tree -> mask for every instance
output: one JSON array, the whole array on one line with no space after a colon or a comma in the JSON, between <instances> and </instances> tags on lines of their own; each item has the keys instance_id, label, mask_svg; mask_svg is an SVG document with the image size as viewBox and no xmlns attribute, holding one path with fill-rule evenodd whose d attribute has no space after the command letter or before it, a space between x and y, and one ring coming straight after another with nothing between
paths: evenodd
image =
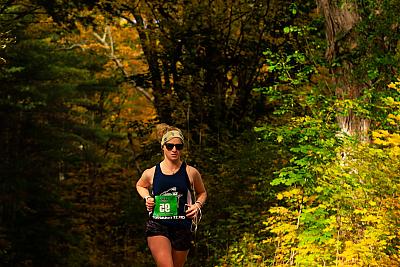
<instances>
[{"instance_id":1,"label":"tree","mask_svg":"<svg viewBox=\"0 0 400 267\"><path fill-rule=\"evenodd\" d=\"M1 65L0 80L1 87L0 96L1 145L0 160L1 178L0 182L1 198L0 214L1 264L8 265L30 264L43 266L66 265L69 259L74 262L75 253L81 248L80 236L71 229L72 219L69 203L62 198L60 183L74 172L87 171L89 180L95 177L98 167L103 161L101 148L110 136L110 132L99 127L102 119L102 95L107 95L116 88L115 80L111 78L98 79L95 74L102 70L107 58L61 48L56 44L63 32L40 8L27 2L22 5L14 4L2 11L8 15L0 17L8 21L9 17L28 7L33 7L30 13L15 20L10 34L16 38L16 42L3 50L2 56L6 62ZM84 262L88 259L82 255L75 261Z\"/></svg>"},{"instance_id":2,"label":"tree","mask_svg":"<svg viewBox=\"0 0 400 267\"><path fill-rule=\"evenodd\" d=\"M183 3L167 3L155 1L148 1L129 11L134 15L135 21L131 21L138 29L149 65L155 97L155 104L161 120L169 122L176 117L178 123L183 125L189 120L192 127L204 125L214 130L223 129L222 125L229 125L234 128L238 127L238 121L242 121L250 115L254 104L251 92L260 70L262 52L266 46L266 38L278 23L276 19L284 10L278 9L275 3L236 1L232 2L220 1L192 3L183 5ZM178 102L183 107L179 108Z\"/></svg>"},{"instance_id":3,"label":"tree","mask_svg":"<svg viewBox=\"0 0 400 267\"><path fill-rule=\"evenodd\" d=\"M218 133L224 129L237 129L263 113L262 109L254 111L253 107L262 101L263 97L253 94L252 87L261 81L259 77L263 65L262 54L266 47L273 44L274 34L291 17L287 15L290 1L229 1L193 2L179 1L175 2L155 1L113 1L81 2L68 1L69 6L89 10L94 13L99 12L124 19L138 31L143 51L150 70L143 78L154 96L154 103L160 121L176 124L181 127L198 130L192 132L194 141L206 140L203 135L210 130ZM56 20L62 20L64 12L68 12L62 4L43 4ZM93 15L75 16L87 23L92 20Z\"/></svg>"},{"instance_id":4,"label":"tree","mask_svg":"<svg viewBox=\"0 0 400 267\"><path fill-rule=\"evenodd\" d=\"M393 34L399 19L393 16L393 11L397 9L397 1L367 1L362 4L354 1L341 1L317 0L318 6L324 18L327 47L325 57L331 64L332 79L329 84L334 88L337 99L337 108L339 112L337 120L342 132L351 135L356 135L361 140L368 141L371 121L374 117L371 113L375 100L371 98L371 90L376 90L375 95L384 90L385 84L393 78L394 70L398 63L395 48L390 42L395 42L398 34Z\"/></svg>"},{"instance_id":5,"label":"tree","mask_svg":"<svg viewBox=\"0 0 400 267\"><path fill-rule=\"evenodd\" d=\"M398 265L398 251L392 249L398 245L393 229L398 228L396 205L389 207L398 194L397 180L398 142L397 126L398 91L396 82L386 86L396 74L399 64L396 48L397 32L392 30L398 27L397 1L367 1L359 5L354 2L338 1L318 1L321 10L325 12L323 21L327 26L325 60L317 53L307 54L301 48L297 54L308 55L302 60L288 60L296 58L286 50L281 54L268 51L270 70L277 70L277 87L275 91L270 88L259 90L273 96L283 104L290 103L275 114L285 114L285 120L273 125L266 124L258 128L267 144L275 141L283 150L282 157L286 164L278 171L272 184L283 190L276 195L277 201L263 221L267 227L260 234L266 232L264 244L275 246L275 255L272 262L274 266L288 266L313 264L320 265ZM311 62L316 65L307 80L296 79ZM374 144L359 142L369 140L369 126L373 129L386 129L373 132ZM312 41L308 44L319 44L318 35L309 35ZM300 82L301 92L294 90L293 84ZM348 135L337 134L337 125L340 130ZM316 45L314 51L319 51Z\"/></svg>"}]
</instances>

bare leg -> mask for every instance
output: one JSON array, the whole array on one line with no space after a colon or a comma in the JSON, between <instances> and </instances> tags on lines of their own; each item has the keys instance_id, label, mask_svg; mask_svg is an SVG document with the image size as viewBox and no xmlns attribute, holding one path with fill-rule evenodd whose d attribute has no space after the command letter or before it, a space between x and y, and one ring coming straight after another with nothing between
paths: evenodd
<instances>
[{"instance_id":1,"label":"bare leg","mask_svg":"<svg viewBox=\"0 0 400 267\"><path fill-rule=\"evenodd\" d=\"M174 267L173 257L172 256L172 249L170 241L167 237L163 236L153 236L147 238L148 244L154 259L158 267Z\"/></svg>"},{"instance_id":2,"label":"bare leg","mask_svg":"<svg viewBox=\"0 0 400 267\"><path fill-rule=\"evenodd\" d=\"M183 267L186 261L189 250L183 251L177 251L173 249L172 250L172 255L173 259L174 267Z\"/></svg>"}]
</instances>

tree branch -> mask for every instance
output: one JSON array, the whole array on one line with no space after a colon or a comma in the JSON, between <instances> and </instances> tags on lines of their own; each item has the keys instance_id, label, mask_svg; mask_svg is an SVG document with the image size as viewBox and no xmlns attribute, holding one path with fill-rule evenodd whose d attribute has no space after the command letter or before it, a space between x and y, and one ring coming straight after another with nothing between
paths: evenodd
<instances>
[{"instance_id":1,"label":"tree branch","mask_svg":"<svg viewBox=\"0 0 400 267\"><path fill-rule=\"evenodd\" d=\"M110 52L109 56L111 60L113 60L117 67L122 73L127 81L135 86L136 89L142 94L146 97L146 99L153 103L154 99L154 97L149 94L145 89L136 85L135 81L130 78L131 76L124 67L123 63L121 61L115 54L114 46L114 42L112 37L111 28L107 25L104 32L103 37L99 37L101 36L95 32L93 32L93 34L99 42L107 48L108 48ZM107 43L107 35L108 37L109 43Z\"/></svg>"}]
</instances>

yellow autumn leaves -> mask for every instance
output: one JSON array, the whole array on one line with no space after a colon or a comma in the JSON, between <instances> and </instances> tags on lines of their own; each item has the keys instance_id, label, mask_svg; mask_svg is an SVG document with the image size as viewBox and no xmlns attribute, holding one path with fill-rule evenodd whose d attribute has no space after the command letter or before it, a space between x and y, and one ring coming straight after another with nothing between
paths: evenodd
<instances>
[{"instance_id":1,"label":"yellow autumn leaves","mask_svg":"<svg viewBox=\"0 0 400 267\"><path fill-rule=\"evenodd\" d=\"M372 132L373 142L376 144L384 146L399 147L400 145L400 132L391 132L387 130L380 129ZM400 125L400 114L398 113L400 108L400 101L396 101L393 97L386 97L384 100L385 104L394 109L394 113L388 115L387 122L392 126ZM396 81L398 82L393 82L388 85L388 87L397 91L400 92L400 81Z\"/></svg>"}]
</instances>

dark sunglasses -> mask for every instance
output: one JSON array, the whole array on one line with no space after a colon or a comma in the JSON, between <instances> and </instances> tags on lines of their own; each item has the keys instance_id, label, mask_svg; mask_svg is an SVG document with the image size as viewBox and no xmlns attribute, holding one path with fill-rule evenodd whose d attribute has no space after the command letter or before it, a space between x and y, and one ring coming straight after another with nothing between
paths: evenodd
<instances>
[{"instance_id":1,"label":"dark sunglasses","mask_svg":"<svg viewBox=\"0 0 400 267\"><path fill-rule=\"evenodd\" d=\"M176 149L177 150L182 150L184 146L185 145L181 143L179 144L165 143L165 145L166 149L170 151L172 150L175 145Z\"/></svg>"}]
</instances>

